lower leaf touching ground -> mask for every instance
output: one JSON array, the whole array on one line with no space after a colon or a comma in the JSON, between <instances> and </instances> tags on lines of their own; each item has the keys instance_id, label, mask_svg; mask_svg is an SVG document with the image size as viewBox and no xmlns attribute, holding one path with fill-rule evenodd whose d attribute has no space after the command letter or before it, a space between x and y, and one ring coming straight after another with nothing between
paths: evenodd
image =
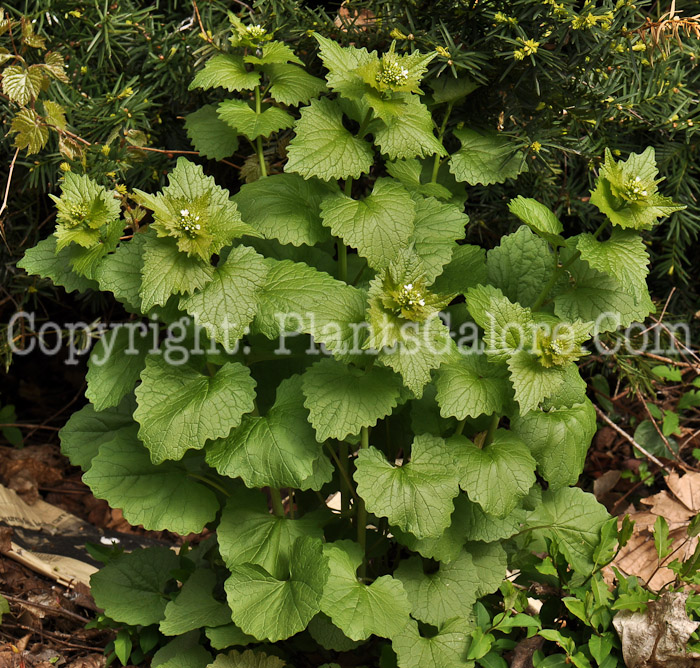
<instances>
[{"instance_id":1,"label":"lower leaf touching ground","mask_svg":"<svg viewBox=\"0 0 700 668\"><path fill-rule=\"evenodd\" d=\"M258 565L244 564L234 566L225 584L225 589L232 612L232 620L246 633L273 642L287 638L305 629L309 622L320 610L322 596L329 572L327 561L323 554L323 545L320 540L305 536L296 540L290 553L288 578L278 580Z\"/></svg>"}]
</instances>

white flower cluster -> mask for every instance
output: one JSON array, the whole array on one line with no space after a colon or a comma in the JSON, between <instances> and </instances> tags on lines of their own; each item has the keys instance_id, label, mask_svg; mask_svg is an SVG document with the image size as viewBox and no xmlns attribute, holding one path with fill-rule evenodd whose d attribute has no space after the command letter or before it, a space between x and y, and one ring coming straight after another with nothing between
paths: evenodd
<instances>
[{"instance_id":1,"label":"white flower cluster","mask_svg":"<svg viewBox=\"0 0 700 668\"><path fill-rule=\"evenodd\" d=\"M409 74L408 69L402 66L394 59L385 58L382 59L382 65L380 71L376 74L376 79L379 83L383 83L389 85L401 85L407 82Z\"/></svg>"},{"instance_id":2,"label":"white flower cluster","mask_svg":"<svg viewBox=\"0 0 700 668\"><path fill-rule=\"evenodd\" d=\"M421 306L425 306L425 300L420 290L416 289L412 283L408 283L403 286L396 300L404 307L412 307L416 305Z\"/></svg>"},{"instance_id":3,"label":"white flower cluster","mask_svg":"<svg viewBox=\"0 0 700 668\"><path fill-rule=\"evenodd\" d=\"M648 191L642 187L640 176L636 176L634 181L628 182L626 189L626 195L632 200L638 200L648 196Z\"/></svg>"},{"instance_id":4,"label":"white flower cluster","mask_svg":"<svg viewBox=\"0 0 700 668\"><path fill-rule=\"evenodd\" d=\"M191 214L189 210L185 208L180 210L180 214L181 218L179 223L180 227L189 237L194 238L199 230L201 230L201 225L198 221L200 220L200 216Z\"/></svg>"}]
</instances>

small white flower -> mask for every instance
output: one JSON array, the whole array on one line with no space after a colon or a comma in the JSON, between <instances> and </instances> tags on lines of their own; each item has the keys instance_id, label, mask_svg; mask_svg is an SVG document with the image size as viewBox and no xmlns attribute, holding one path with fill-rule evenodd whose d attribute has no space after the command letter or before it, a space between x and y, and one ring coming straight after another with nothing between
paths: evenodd
<instances>
[{"instance_id":1,"label":"small white flower","mask_svg":"<svg viewBox=\"0 0 700 668\"><path fill-rule=\"evenodd\" d=\"M180 212L181 216L183 216L184 217L189 216L189 210L187 209L181 209Z\"/></svg>"}]
</instances>

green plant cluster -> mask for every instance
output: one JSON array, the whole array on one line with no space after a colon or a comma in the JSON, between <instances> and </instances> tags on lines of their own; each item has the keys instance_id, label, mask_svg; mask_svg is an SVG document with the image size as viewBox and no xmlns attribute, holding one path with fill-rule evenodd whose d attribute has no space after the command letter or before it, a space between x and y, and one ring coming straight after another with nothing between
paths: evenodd
<instances>
[{"instance_id":1,"label":"green plant cluster","mask_svg":"<svg viewBox=\"0 0 700 668\"><path fill-rule=\"evenodd\" d=\"M123 663L160 645L151 665L164 667L326 665L349 651L363 664L408 667L502 664L518 633L547 639L537 665L619 665L619 647L606 622L590 618L606 595L596 575L620 542L614 521L594 497L575 487L597 422L576 363L590 337L645 318L654 309L646 285L649 259L641 233L681 207L660 194L653 148L620 161L608 153L589 204L598 229L566 236L558 215L536 199L519 196L509 203L511 217L523 224L490 250L464 243L466 185L503 183L528 169L527 158L498 133L434 124L474 89L471 79L422 81L435 56L391 45L382 53L340 44L316 34L326 78L309 74L290 45L231 15L230 49L212 56L191 83L211 95L211 103L187 116L186 128L199 152L223 157L248 141L258 177L231 194L192 161L181 157L161 191L119 192L68 171L62 180L55 233L27 252L20 266L69 290L110 292L134 318L102 337L88 364L86 404L61 430L62 448L92 490L137 526L186 534L209 528L216 535L181 553L155 548L114 556L92 580L93 595L109 620L125 626L112 648ZM574 612L594 633L558 628L554 611L529 614L523 596L531 566L579 599ZM465 341L453 334L470 325L475 335ZM501 588L499 609L487 598Z\"/></svg>"}]
</instances>

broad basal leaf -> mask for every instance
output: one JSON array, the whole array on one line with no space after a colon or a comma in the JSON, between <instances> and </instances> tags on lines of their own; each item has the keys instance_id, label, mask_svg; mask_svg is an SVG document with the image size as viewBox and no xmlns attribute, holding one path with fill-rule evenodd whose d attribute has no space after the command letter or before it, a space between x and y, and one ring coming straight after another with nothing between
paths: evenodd
<instances>
[{"instance_id":1,"label":"broad basal leaf","mask_svg":"<svg viewBox=\"0 0 700 668\"><path fill-rule=\"evenodd\" d=\"M295 174L276 174L242 186L239 192L233 198L237 205L244 221L253 227L268 239L276 239L285 244L313 246L330 238L328 230L323 227L320 214L320 206L322 199L335 192L333 187L318 179L305 179Z\"/></svg>"},{"instance_id":2,"label":"broad basal leaf","mask_svg":"<svg viewBox=\"0 0 700 668\"><path fill-rule=\"evenodd\" d=\"M442 438L428 435L415 436L411 449L410 461L400 466L395 466L388 462L382 452L372 447L359 451L354 477L357 483L357 492L364 500L368 510L378 516L388 518L390 522L420 538L438 537L449 524L453 508L453 499L458 493L458 474L450 449Z\"/></svg>"},{"instance_id":3,"label":"broad basal leaf","mask_svg":"<svg viewBox=\"0 0 700 668\"><path fill-rule=\"evenodd\" d=\"M323 553L323 545L320 540L305 536L297 540L291 548L289 562L289 574L283 579L277 579L258 565L244 564L232 567L230 577L226 580L225 587L234 622L245 632L259 639L274 642L285 639L305 629L309 622L320 609L320 602L329 571L327 560Z\"/></svg>"},{"instance_id":4,"label":"broad basal leaf","mask_svg":"<svg viewBox=\"0 0 700 668\"><path fill-rule=\"evenodd\" d=\"M470 619L472 614L472 607L478 598L496 590L506 575L506 553L498 542L486 545L473 543L467 545L456 559L448 564L441 564L436 572L428 574L424 573L422 560L418 557L412 557L402 562L394 574L403 584L412 607L412 615L420 620L438 627L455 618Z\"/></svg>"},{"instance_id":5,"label":"broad basal leaf","mask_svg":"<svg viewBox=\"0 0 700 668\"><path fill-rule=\"evenodd\" d=\"M203 69L197 73L189 87L190 91L199 87L205 90L218 87L222 87L229 91L252 90L259 83L260 75L257 71L247 71L242 56L230 54L219 54L207 61Z\"/></svg>"},{"instance_id":6,"label":"broad basal leaf","mask_svg":"<svg viewBox=\"0 0 700 668\"><path fill-rule=\"evenodd\" d=\"M213 571L205 569L197 569L182 586L178 595L165 606L164 617L160 622L159 630L167 636L180 635L192 630L207 626L216 626L230 623L230 610L226 604L215 599L213 593L216 582L216 576Z\"/></svg>"},{"instance_id":7,"label":"broad basal leaf","mask_svg":"<svg viewBox=\"0 0 700 668\"><path fill-rule=\"evenodd\" d=\"M147 233L138 233L127 243L120 244L116 251L106 256L101 262L96 277L101 290L112 292L117 300L124 304L127 310L134 313L141 313L142 304L140 294L144 246Z\"/></svg>"},{"instance_id":8,"label":"broad basal leaf","mask_svg":"<svg viewBox=\"0 0 700 668\"><path fill-rule=\"evenodd\" d=\"M287 665L285 661L274 655L270 656L258 651L248 650L241 653L235 650L232 650L226 654L218 654L214 662L207 668L283 668Z\"/></svg>"},{"instance_id":9,"label":"broad basal leaf","mask_svg":"<svg viewBox=\"0 0 700 668\"><path fill-rule=\"evenodd\" d=\"M245 563L257 564L276 577L282 578L289 568L289 559L295 539L305 535L315 538L323 539L323 525L327 517L320 511L310 513L299 518L280 517L269 512L265 495L252 490L247 494L239 494L231 497L223 511L217 531L217 539L222 557L228 568Z\"/></svg>"},{"instance_id":10,"label":"broad basal leaf","mask_svg":"<svg viewBox=\"0 0 700 668\"><path fill-rule=\"evenodd\" d=\"M500 517L508 515L518 504L535 482L535 472L536 462L531 455L527 445L511 432L500 429L495 432L492 442L480 448L464 437L453 437L449 442L460 472L460 486L465 490L472 501L479 503L485 512Z\"/></svg>"},{"instance_id":11,"label":"broad basal leaf","mask_svg":"<svg viewBox=\"0 0 700 668\"><path fill-rule=\"evenodd\" d=\"M77 411L73 413L63 428L59 432L62 453L69 459L72 465L77 466L86 471L90 468L92 460L98 452L101 445L123 435L130 439L135 425L132 414L135 408L135 402L132 396L123 398L119 405L98 412L92 404L87 404Z\"/></svg>"},{"instance_id":12,"label":"broad basal leaf","mask_svg":"<svg viewBox=\"0 0 700 668\"><path fill-rule=\"evenodd\" d=\"M527 525L531 530L540 531L546 536L554 540L573 568L583 574L590 574L593 564L593 553L599 542L601 526L610 518L603 506L596 501L594 496L578 488L565 487L557 490L543 491L541 504L528 516Z\"/></svg>"},{"instance_id":13,"label":"broad basal leaf","mask_svg":"<svg viewBox=\"0 0 700 668\"><path fill-rule=\"evenodd\" d=\"M526 226L521 226L515 233L502 237L499 245L487 253L487 279L490 284L500 289L507 298L526 307L533 306L555 268L555 260L546 241L538 237Z\"/></svg>"},{"instance_id":14,"label":"broad basal leaf","mask_svg":"<svg viewBox=\"0 0 700 668\"><path fill-rule=\"evenodd\" d=\"M327 557L330 571L321 602L321 609L346 636L353 640L364 640L373 635L389 638L393 637L401 631L409 621L410 607L401 582L387 575L378 578L368 585L358 580L356 572L362 561L362 553L359 545L351 541L339 541L325 545L323 554Z\"/></svg>"},{"instance_id":15,"label":"broad basal leaf","mask_svg":"<svg viewBox=\"0 0 700 668\"><path fill-rule=\"evenodd\" d=\"M190 477L186 462L166 462L156 465L151 462L148 452L136 438L136 428L130 431L123 431L110 441L102 444L97 455L93 458L91 468L82 478L96 497L106 499L112 507L122 509L125 518L133 525L141 525L150 530L167 530L183 534L200 532L207 523L213 521L219 508L217 497L210 488Z\"/></svg>"},{"instance_id":16,"label":"broad basal leaf","mask_svg":"<svg viewBox=\"0 0 700 668\"><path fill-rule=\"evenodd\" d=\"M401 379L389 369L374 366L364 370L346 365L331 359L324 359L310 367L302 376L302 388L306 398L304 404L309 410L309 419L315 430L317 439L322 442L329 438L343 440L348 436L360 434L361 428L375 426L378 420L390 414L397 405L403 390Z\"/></svg>"},{"instance_id":17,"label":"broad basal leaf","mask_svg":"<svg viewBox=\"0 0 700 668\"><path fill-rule=\"evenodd\" d=\"M316 97L327 88L323 80L309 74L304 69L293 64L281 63L272 63L264 66L264 70L271 82L270 93L274 99L286 105L308 104L311 99Z\"/></svg>"},{"instance_id":18,"label":"broad basal leaf","mask_svg":"<svg viewBox=\"0 0 700 668\"><path fill-rule=\"evenodd\" d=\"M367 259L370 266L375 269L383 269L396 257L399 248L408 244L414 229L414 202L406 189L399 183L391 179L377 179L371 194L362 200L356 200L339 193L334 197L325 199L321 205L323 224L330 228L333 234L342 238L346 244L357 249L359 254Z\"/></svg>"},{"instance_id":19,"label":"broad basal leaf","mask_svg":"<svg viewBox=\"0 0 700 668\"><path fill-rule=\"evenodd\" d=\"M164 616L168 598L165 593L166 586L173 577L173 571L179 567L179 560L175 552L165 547L151 547L120 555L90 577L91 591L97 605L104 610L106 615L115 621L135 625L148 625L158 623Z\"/></svg>"},{"instance_id":20,"label":"broad basal leaf","mask_svg":"<svg viewBox=\"0 0 700 668\"><path fill-rule=\"evenodd\" d=\"M200 632L192 631L176 637L156 651L151 660L151 668L207 668L212 660L211 653L200 643Z\"/></svg>"},{"instance_id":21,"label":"broad basal leaf","mask_svg":"<svg viewBox=\"0 0 700 668\"><path fill-rule=\"evenodd\" d=\"M507 376L507 369L502 365L488 362L485 355L477 354L458 355L441 365L436 373L435 380L437 391L436 399L443 417L455 417L460 420L470 417L477 417L482 414L503 413L506 404L510 399L511 391Z\"/></svg>"},{"instance_id":22,"label":"broad basal leaf","mask_svg":"<svg viewBox=\"0 0 700 668\"><path fill-rule=\"evenodd\" d=\"M328 460L322 457L322 449L308 420L308 411L304 408L300 376L294 376L283 381L278 388L276 402L265 417L246 416L242 424L227 437L213 442L207 447L207 460L222 476L241 477L244 483L251 488L269 486L273 487L318 488L329 479L332 469ZM315 472L324 472L320 479L312 478Z\"/></svg>"},{"instance_id":23,"label":"broad basal leaf","mask_svg":"<svg viewBox=\"0 0 700 668\"><path fill-rule=\"evenodd\" d=\"M298 173L307 178L315 176L323 180L357 178L371 169L374 157L371 145L363 139L356 138L343 126L341 109L329 99L325 98L312 101L310 105L301 110L301 116L295 126L296 135L287 148L288 160L284 171Z\"/></svg>"},{"instance_id":24,"label":"broad basal leaf","mask_svg":"<svg viewBox=\"0 0 700 668\"><path fill-rule=\"evenodd\" d=\"M547 207L543 204L532 198L526 198L522 196L518 196L510 201L508 205L509 210L538 235L553 245L562 245L563 240L561 234L563 230L563 226L555 214Z\"/></svg>"},{"instance_id":25,"label":"broad basal leaf","mask_svg":"<svg viewBox=\"0 0 700 668\"><path fill-rule=\"evenodd\" d=\"M523 171L527 171L527 165L522 154L515 151L509 139L494 133L480 133L474 130L465 128L460 130L455 130L454 133L461 142L462 146L460 150L452 155L450 159L450 170L455 176L458 181L465 181L471 185L481 184L486 185L505 182L506 179L515 178Z\"/></svg>"},{"instance_id":26,"label":"broad basal leaf","mask_svg":"<svg viewBox=\"0 0 700 668\"><path fill-rule=\"evenodd\" d=\"M401 633L393 638L392 647L398 658L398 665L402 668L424 668L428 666L436 668L456 668L460 666L468 667L471 663L464 659L469 639L469 633L474 626L469 620L458 618L445 623L439 628L437 634L428 636L422 636L419 631L418 625L414 620L403 629Z\"/></svg>"},{"instance_id":27,"label":"broad basal leaf","mask_svg":"<svg viewBox=\"0 0 700 668\"><path fill-rule=\"evenodd\" d=\"M291 127L293 123L293 118L283 110L276 107L270 107L260 112L255 111L245 100L230 99L224 101L218 105L217 112L220 118L239 133L252 140L259 136L266 137L283 129Z\"/></svg>"},{"instance_id":28,"label":"broad basal leaf","mask_svg":"<svg viewBox=\"0 0 700 668\"><path fill-rule=\"evenodd\" d=\"M146 355L150 352L153 346L153 334L140 323L134 323L124 323L108 332L99 340L90 355L86 377L87 385L85 395L93 404L96 410L100 411L119 404L123 397L132 392L145 364Z\"/></svg>"},{"instance_id":29,"label":"broad basal leaf","mask_svg":"<svg viewBox=\"0 0 700 668\"><path fill-rule=\"evenodd\" d=\"M140 425L139 435L150 452L152 461L157 464L169 459L179 460L188 449L201 449L207 440L223 437L240 424L243 414L253 411L255 395L255 381L251 378L248 368L238 363L226 363L212 376L206 376L187 365L171 366L162 356L150 355L146 361L146 366L141 375L141 382L136 392L138 406L133 416Z\"/></svg>"},{"instance_id":30,"label":"broad basal leaf","mask_svg":"<svg viewBox=\"0 0 700 668\"><path fill-rule=\"evenodd\" d=\"M188 114L185 118L185 128L194 148L198 151L200 155L209 159L220 160L231 156L236 150L238 146L238 136L236 131L218 117L216 105L205 105L195 112Z\"/></svg>"},{"instance_id":31,"label":"broad basal leaf","mask_svg":"<svg viewBox=\"0 0 700 668\"><path fill-rule=\"evenodd\" d=\"M436 154L443 157L448 153L434 134L434 125L432 117L426 106L422 104L417 96L411 95L405 101L400 113L385 120L378 119L374 121L370 127L375 137L375 141L382 153L387 155L390 160L429 156Z\"/></svg>"},{"instance_id":32,"label":"broad basal leaf","mask_svg":"<svg viewBox=\"0 0 700 668\"><path fill-rule=\"evenodd\" d=\"M549 484L550 489L575 484L583 470L586 454L597 428L595 411L590 401L586 399L584 403L577 404L569 408L553 409L549 411L532 411L524 415L518 415L511 419L511 430L525 442L537 462L537 470Z\"/></svg>"},{"instance_id":33,"label":"broad basal leaf","mask_svg":"<svg viewBox=\"0 0 700 668\"><path fill-rule=\"evenodd\" d=\"M97 289L98 286L96 282L74 272L69 260L69 249L65 248L57 252L57 239L53 234L41 241L35 246L26 251L23 258L16 263L18 267L26 270L28 274L37 275L51 279L55 285L63 287L69 293L73 291L83 292L89 289Z\"/></svg>"},{"instance_id":34,"label":"broad basal leaf","mask_svg":"<svg viewBox=\"0 0 700 668\"><path fill-rule=\"evenodd\" d=\"M245 333L257 311L257 294L266 281L268 267L261 256L249 247L239 246L231 250L225 261L220 262L211 279L200 291L180 299L179 307L194 317L196 323L205 328L209 336L229 349L233 348L234 343Z\"/></svg>"}]
</instances>

